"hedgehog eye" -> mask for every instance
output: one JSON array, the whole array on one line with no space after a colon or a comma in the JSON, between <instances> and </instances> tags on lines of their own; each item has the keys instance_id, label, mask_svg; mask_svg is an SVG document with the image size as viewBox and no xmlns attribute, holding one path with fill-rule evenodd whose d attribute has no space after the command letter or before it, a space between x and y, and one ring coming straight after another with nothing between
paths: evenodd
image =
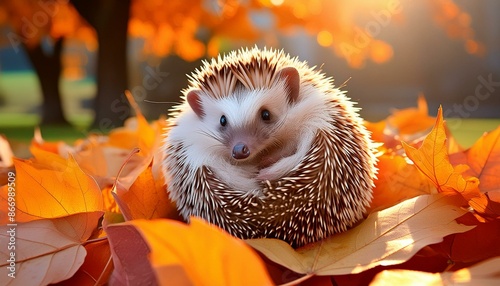
<instances>
[{"instance_id":1,"label":"hedgehog eye","mask_svg":"<svg viewBox=\"0 0 500 286\"><path fill-rule=\"evenodd\" d=\"M220 119L220 125L222 126L226 126L227 122L227 120L225 116L226 115L222 115Z\"/></svg>"},{"instance_id":2,"label":"hedgehog eye","mask_svg":"<svg viewBox=\"0 0 500 286\"><path fill-rule=\"evenodd\" d=\"M263 110L262 110L261 114L261 118L265 121L269 121L271 119L271 115L269 111L265 109Z\"/></svg>"}]
</instances>

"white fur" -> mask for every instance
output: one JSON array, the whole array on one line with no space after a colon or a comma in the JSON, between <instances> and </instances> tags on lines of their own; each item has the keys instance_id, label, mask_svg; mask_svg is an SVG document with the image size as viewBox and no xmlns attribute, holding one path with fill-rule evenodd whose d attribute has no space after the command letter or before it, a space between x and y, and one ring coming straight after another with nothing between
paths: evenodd
<instances>
[{"instance_id":1,"label":"white fur","mask_svg":"<svg viewBox=\"0 0 500 286\"><path fill-rule=\"evenodd\" d=\"M176 127L172 128L166 139L167 145L182 142L186 149L187 159L184 163L189 165L191 170L206 166L210 167L216 174L218 178L236 191L249 192L260 189L259 183L265 180L275 180L284 176L297 166L306 155L312 143L317 130L328 126L329 114L326 107L327 95L310 85L302 85L296 102L291 105L287 102L286 91L282 82L265 89L246 91L235 91L232 96L219 99L215 99L200 92L201 102L205 115L201 120L185 102L183 106L183 111L176 120ZM244 126L248 120L255 120L255 116L263 106L270 109L273 114L283 114L285 122L274 136L288 138L295 144L296 152L279 160L270 166L259 171L256 166L236 166L230 163L230 151L217 140L203 133L219 134L220 123L219 122L221 115L225 115L229 124L235 127Z\"/></svg>"}]
</instances>

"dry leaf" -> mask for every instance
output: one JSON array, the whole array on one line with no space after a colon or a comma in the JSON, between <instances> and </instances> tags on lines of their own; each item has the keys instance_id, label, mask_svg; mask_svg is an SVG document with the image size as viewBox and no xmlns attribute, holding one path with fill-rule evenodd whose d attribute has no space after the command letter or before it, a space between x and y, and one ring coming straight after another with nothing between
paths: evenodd
<instances>
[{"instance_id":1,"label":"dry leaf","mask_svg":"<svg viewBox=\"0 0 500 286\"><path fill-rule=\"evenodd\" d=\"M192 217L190 225L170 220L155 220L151 221L135 220L128 222L138 229L151 249L150 259L160 284L166 285L170 282L169 277L164 271L171 273L173 267L181 266L192 284L197 285L273 285L259 256L242 241L233 237L214 226L209 225L200 219Z\"/></svg>"},{"instance_id":2,"label":"dry leaf","mask_svg":"<svg viewBox=\"0 0 500 286\"><path fill-rule=\"evenodd\" d=\"M374 181L375 187L373 190L373 198L367 213L390 207L400 202L420 195L436 193L436 189L429 181L413 164L409 164L407 157L387 152L378 157L377 167L378 171L377 177Z\"/></svg>"},{"instance_id":3,"label":"dry leaf","mask_svg":"<svg viewBox=\"0 0 500 286\"><path fill-rule=\"evenodd\" d=\"M56 169L51 169L52 166L48 165L37 164L30 161L15 159L14 163L16 170L16 222L25 222L46 218L55 218L67 216L78 213L101 211L103 210L103 204L101 192L93 178L84 173L72 157L65 161L64 169L58 164ZM7 205L8 197L7 187L0 188L1 203ZM1 215L0 223L4 224L8 224L7 208L0 208Z\"/></svg>"},{"instance_id":4,"label":"dry leaf","mask_svg":"<svg viewBox=\"0 0 500 286\"><path fill-rule=\"evenodd\" d=\"M422 132L427 132L433 125L435 121L435 118L428 115L428 110L427 103L423 94L420 94L418 98L418 108L407 108L402 110L394 111L392 115L387 118L387 122L388 128L396 130L396 133L402 136L409 136L414 137L423 135Z\"/></svg>"},{"instance_id":5,"label":"dry leaf","mask_svg":"<svg viewBox=\"0 0 500 286\"><path fill-rule=\"evenodd\" d=\"M116 194L115 198L124 216L127 220L138 219L148 219L172 217L176 212L175 204L169 199L163 180L155 179L152 172L152 165L151 165L140 175L139 175L132 185L129 190L125 189L121 183L117 183L114 193Z\"/></svg>"},{"instance_id":6,"label":"dry leaf","mask_svg":"<svg viewBox=\"0 0 500 286\"><path fill-rule=\"evenodd\" d=\"M148 259L151 251L150 248L137 228L130 224L115 224L106 227L113 257L113 261L115 266L110 282L116 285L137 285L141 284L146 285L155 285L157 284L154 270Z\"/></svg>"},{"instance_id":7,"label":"dry leaf","mask_svg":"<svg viewBox=\"0 0 500 286\"><path fill-rule=\"evenodd\" d=\"M0 227L0 244L6 246L9 241L12 230L15 234L15 249L0 248L0 274L3 282L10 278L7 274L11 271L9 262L11 250L15 253L15 263L16 267L15 278L9 281L9 285L44 285L61 281L70 278L79 268L83 263L86 253L85 248L81 245L95 228L102 213L98 212L86 214L76 214L69 218L45 219L5 226ZM71 225L76 222L82 225Z\"/></svg>"},{"instance_id":8,"label":"dry leaf","mask_svg":"<svg viewBox=\"0 0 500 286\"><path fill-rule=\"evenodd\" d=\"M500 270L498 266L500 263L500 257L496 257L467 268L461 269L454 272L432 273L408 270L387 270L383 271L377 275L370 285L372 286L399 285L482 285L500 285Z\"/></svg>"},{"instance_id":9,"label":"dry leaf","mask_svg":"<svg viewBox=\"0 0 500 286\"><path fill-rule=\"evenodd\" d=\"M113 268L113 262L111 257L111 253L108 240L105 239L86 244L85 247L87 254L84 262L75 274L71 278L60 283L57 285L66 285L70 286L75 285L82 286L89 285L87 286L103 285L107 284Z\"/></svg>"},{"instance_id":10,"label":"dry leaf","mask_svg":"<svg viewBox=\"0 0 500 286\"><path fill-rule=\"evenodd\" d=\"M482 192L496 191L500 190L500 127L495 130L484 135L466 152L467 158L467 163L471 168L464 172L464 175L468 175L478 177L481 183L480 188Z\"/></svg>"},{"instance_id":11,"label":"dry leaf","mask_svg":"<svg viewBox=\"0 0 500 286\"><path fill-rule=\"evenodd\" d=\"M441 241L444 236L469 230L474 227L457 224L455 220L467 212L458 207L461 201L460 196L446 196L439 195L423 195L403 202L395 206L372 214L364 221L356 227L346 232L335 235L320 242L295 250L283 241L274 239L263 239L247 240L247 243L265 255L271 260L296 272L304 274L329 275L356 273L381 265L392 265L401 263L409 259L424 246Z\"/></svg>"},{"instance_id":12,"label":"dry leaf","mask_svg":"<svg viewBox=\"0 0 500 286\"><path fill-rule=\"evenodd\" d=\"M458 193L477 211L484 214L488 202L487 198L484 194L480 192L478 186L480 181L475 177L469 177L465 178L462 174L465 166L458 166L454 168L451 164L449 160L446 143L446 134L443 121L441 106L438 112L438 116L434 128L427 136L418 150L411 146L403 142L403 146L408 157L414 162L416 167L434 183L439 192L448 193Z\"/></svg>"}]
</instances>

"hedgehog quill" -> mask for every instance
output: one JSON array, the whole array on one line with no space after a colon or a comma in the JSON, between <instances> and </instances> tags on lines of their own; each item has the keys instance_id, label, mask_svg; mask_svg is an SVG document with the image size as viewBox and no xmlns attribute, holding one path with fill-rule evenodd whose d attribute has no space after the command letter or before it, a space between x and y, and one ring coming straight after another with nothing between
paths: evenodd
<instances>
[{"instance_id":1,"label":"hedgehog quill","mask_svg":"<svg viewBox=\"0 0 500 286\"><path fill-rule=\"evenodd\" d=\"M374 146L358 114L358 110L342 91L334 87L332 79L282 51L255 48L242 49L206 62L190 76L189 86L183 92L183 102L171 110L163 148L164 156L162 165L170 198L175 202L182 216L187 220L192 216L198 216L224 229L234 236L245 239L265 237L281 239L296 247L320 240L335 233L343 232L361 219L372 198L373 181L376 175Z\"/></svg>"}]
</instances>

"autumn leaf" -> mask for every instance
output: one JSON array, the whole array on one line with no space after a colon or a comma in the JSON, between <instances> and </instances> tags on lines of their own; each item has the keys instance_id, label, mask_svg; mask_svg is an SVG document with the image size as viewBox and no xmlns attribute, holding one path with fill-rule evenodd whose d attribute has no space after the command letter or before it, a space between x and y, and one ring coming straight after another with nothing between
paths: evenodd
<instances>
[{"instance_id":1,"label":"autumn leaf","mask_svg":"<svg viewBox=\"0 0 500 286\"><path fill-rule=\"evenodd\" d=\"M151 251L149 255L151 264L160 283L166 285L171 281L170 274L178 272L186 276L177 278L183 279L187 277L193 285L273 285L259 256L242 241L233 237L214 226L209 225L198 218L192 217L189 225L169 220L134 220L126 223L137 228L148 245ZM108 229L122 227L118 225L109 227Z\"/></svg>"},{"instance_id":2,"label":"autumn leaf","mask_svg":"<svg viewBox=\"0 0 500 286\"><path fill-rule=\"evenodd\" d=\"M34 131L34 135L32 140L31 143L30 149L42 150L55 154L64 154L65 149L70 147L63 141L47 142L43 139L41 131L39 127L36 127Z\"/></svg>"},{"instance_id":3,"label":"autumn leaf","mask_svg":"<svg viewBox=\"0 0 500 286\"><path fill-rule=\"evenodd\" d=\"M107 284L111 275L113 268L113 262L111 257L111 253L108 240L106 239L102 239L85 245L85 249L87 254L83 263L76 273L69 279L58 284L61 285L77 285L82 286L86 285L90 286Z\"/></svg>"},{"instance_id":4,"label":"autumn leaf","mask_svg":"<svg viewBox=\"0 0 500 286\"><path fill-rule=\"evenodd\" d=\"M11 235L15 237L14 249L0 248L0 275L5 279L10 279L7 274L13 272L7 267L10 267L11 252L15 253L15 278L10 281L9 285L44 285L61 281L70 278L79 268L83 263L86 253L85 248L81 245L90 235L97 225L98 220L102 216L102 212L82 213L68 217L56 219L44 219L0 227L0 245L9 245Z\"/></svg>"},{"instance_id":5,"label":"autumn leaf","mask_svg":"<svg viewBox=\"0 0 500 286\"><path fill-rule=\"evenodd\" d=\"M332 275L358 273L379 265L392 265L401 263L409 259L424 246L441 241L443 237L449 234L467 231L474 227L457 224L455 220L467 212L458 206L461 200L459 196L445 196L438 194L436 195L425 195L410 199L392 207L372 214L364 221L354 228L321 241L295 250L283 241L275 239L259 239L247 240L247 243L265 255L271 260L298 273L320 275Z\"/></svg>"},{"instance_id":6,"label":"autumn leaf","mask_svg":"<svg viewBox=\"0 0 500 286\"><path fill-rule=\"evenodd\" d=\"M387 270L383 271L377 275L370 285L372 286L397 285L499 285L500 281L500 271L498 267L500 261L500 257L495 257L477 264L471 267L458 270L454 272L435 273L407 270Z\"/></svg>"},{"instance_id":7,"label":"autumn leaf","mask_svg":"<svg viewBox=\"0 0 500 286\"><path fill-rule=\"evenodd\" d=\"M177 212L175 206L169 198L162 178L154 178L152 170L152 163L137 178L128 190L124 188L122 184L117 183L114 192L116 194L115 198L117 201L119 206L127 220L140 219L169 218L173 216L175 217Z\"/></svg>"},{"instance_id":8,"label":"autumn leaf","mask_svg":"<svg viewBox=\"0 0 500 286\"><path fill-rule=\"evenodd\" d=\"M462 174L465 166L458 166L454 169L449 160L446 143L446 136L442 114L442 108L440 107L438 112L438 116L434 128L427 136L418 150L411 146L403 142L403 146L407 155L414 163L416 167L434 183L439 192L451 194L458 193L477 211L484 213L487 203L487 199L485 195L478 190L479 180L475 177L469 177L465 178Z\"/></svg>"},{"instance_id":9,"label":"autumn leaf","mask_svg":"<svg viewBox=\"0 0 500 286\"><path fill-rule=\"evenodd\" d=\"M365 125L372 134L372 140L383 143L386 150L397 150L401 149L401 141L413 142L417 142L421 141L432 127L435 122L435 118L428 115L428 110L427 103L424 96L421 93L418 98L418 108L411 107L400 110L393 110L391 115L384 120L375 123L365 122Z\"/></svg>"},{"instance_id":10,"label":"autumn leaf","mask_svg":"<svg viewBox=\"0 0 500 286\"><path fill-rule=\"evenodd\" d=\"M66 160L63 171L62 166L57 165L57 168L52 169L50 165L38 164L27 160L15 159L14 162L16 170L16 222L25 222L46 218L57 218L79 213L99 211L103 211L103 204L100 190L93 178L84 173L72 157ZM7 186L0 189L1 202L3 206L7 206L8 196ZM3 225L9 223L7 213L7 209L2 207L0 211L2 215L0 220Z\"/></svg>"},{"instance_id":11,"label":"autumn leaf","mask_svg":"<svg viewBox=\"0 0 500 286\"><path fill-rule=\"evenodd\" d=\"M397 154L387 152L378 157L377 167L378 171L377 177L374 181L373 198L367 213L387 208L405 200L424 194L431 194L436 193L436 189L429 181L413 164L409 164L407 158Z\"/></svg>"},{"instance_id":12,"label":"autumn leaf","mask_svg":"<svg viewBox=\"0 0 500 286\"><path fill-rule=\"evenodd\" d=\"M496 256L500 256L500 249L498 246L498 240L500 237L500 221L499 219L478 224L475 228L466 232L455 234L445 238L442 244L435 246L436 249L444 253L452 262L457 264L458 267L472 263L474 263Z\"/></svg>"},{"instance_id":13,"label":"autumn leaf","mask_svg":"<svg viewBox=\"0 0 500 286\"><path fill-rule=\"evenodd\" d=\"M480 188L482 192L495 191L500 190L500 127L493 131L483 135L470 149L466 151L467 159L467 164L471 167L463 173L465 175L474 176L478 178L481 183Z\"/></svg>"},{"instance_id":14,"label":"autumn leaf","mask_svg":"<svg viewBox=\"0 0 500 286\"><path fill-rule=\"evenodd\" d=\"M105 227L112 253L113 261L115 267L110 280L111 284L128 285L157 285L154 271L148 259L149 253L151 252L150 248L137 228L130 224L115 224Z\"/></svg>"},{"instance_id":15,"label":"autumn leaf","mask_svg":"<svg viewBox=\"0 0 500 286\"><path fill-rule=\"evenodd\" d=\"M415 137L423 132L427 132L433 125L435 121L435 118L428 115L428 108L427 103L423 94L420 94L418 98L418 108L408 108L401 110L393 111L392 115L387 118L388 128L393 129L399 134L403 136L410 136Z\"/></svg>"}]
</instances>

